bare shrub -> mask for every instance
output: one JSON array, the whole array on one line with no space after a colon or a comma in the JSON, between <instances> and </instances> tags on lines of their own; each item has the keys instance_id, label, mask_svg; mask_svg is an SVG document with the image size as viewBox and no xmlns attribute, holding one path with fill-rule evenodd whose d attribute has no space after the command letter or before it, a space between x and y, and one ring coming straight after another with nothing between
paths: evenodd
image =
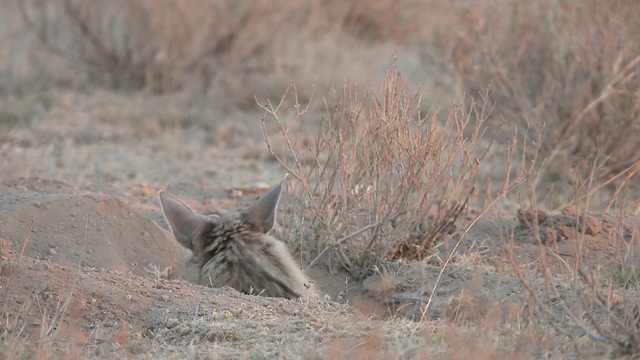
<instances>
[{"instance_id":1,"label":"bare shrub","mask_svg":"<svg viewBox=\"0 0 640 360\"><path fill-rule=\"evenodd\" d=\"M316 138L310 143L297 135L299 127L309 126L308 109L301 106L294 89L296 114L291 122L284 120L279 116L288 93L278 105L260 105L265 112L262 122L263 135L273 155L297 181L293 207L295 236L301 238L306 255L315 257L308 266L313 266L324 254L332 250L329 262L337 261L357 278L363 276L371 266L385 260L426 258L436 246L455 236L458 228L466 229L469 224L464 214L470 201L478 193L475 189L477 173L493 142L486 141L485 122L491 111L486 104L477 107L473 101L470 108L455 105L444 115L435 103L424 113L421 93L410 96L405 93L405 80L391 63L380 93L370 88L362 89L346 83L342 92L336 95L332 107L325 100L326 115L320 123ZM267 117L275 120L276 129L284 139L284 149L275 149L267 127ZM523 179L509 180L508 175L501 195Z\"/></svg>"},{"instance_id":2,"label":"bare shrub","mask_svg":"<svg viewBox=\"0 0 640 360\"><path fill-rule=\"evenodd\" d=\"M136 89L146 89L153 92L163 92L181 88L190 75L201 70L207 59L227 51L234 41L234 37L248 15L244 6L231 2L191 1L187 2L127 1L103 1L69 0L43 1L34 0L22 4L23 19L38 33L39 40L48 49L76 66L89 82L103 83L115 88Z\"/></svg>"},{"instance_id":3,"label":"bare shrub","mask_svg":"<svg viewBox=\"0 0 640 360\"><path fill-rule=\"evenodd\" d=\"M533 127L530 134L534 138L542 132L544 141L541 154L543 175L541 184L564 188L576 173L582 177L588 176L596 156L607 157L596 178L604 181L618 174L640 159L640 107L637 100L640 90L640 40L637 35L640 30L640 7L638 3L625 1L508 2L499 7L490 7L485 4L471 5L460 14L465 19L455 31L447 27L436 40L439 44L432 59L456 77L456 92L476 93L490 86L497 105L496 112L514 123L546 124L546 127ZM621 182L617 181L608 186L613 190ZM548 186L539 190L550 190Z\"/></svg>"},{"instance_id":4,"label":"bare shrub","mask_svg":"<svg viewBox=\"0 0 640 360\"><path fill-rule=\"evenodd\" d=\"M74 73L73 84L97 85L130 90L143 89L150 93L162 93L186 88L202 94L217 88L228 98L244 106L253 105L253 96L265 87L276 87L278 96L293 80L310 82L329 88L333 81L340 81L355 68L344 68L353 62L341 51L354 45L379 44L392 41L399 44L408 40L420 20L415 8L421 8L418 3L406 8L388 0L345 2L331 0L320 2L262 1L240 2L220 0L168 1L141 0L28 0L19 2L20 14L26 25L48 51L69 64ZM358 70L366 66L359 54ZM322 76L318 76L318 68L322 69Z\"/></svg>"}]
</instances>

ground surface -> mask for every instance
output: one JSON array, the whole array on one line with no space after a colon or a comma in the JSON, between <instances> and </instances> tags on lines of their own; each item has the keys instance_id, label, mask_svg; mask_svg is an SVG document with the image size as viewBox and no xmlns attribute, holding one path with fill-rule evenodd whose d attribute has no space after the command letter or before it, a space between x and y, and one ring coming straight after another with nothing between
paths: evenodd
<instances>
[{"instance_id":1,"label":"ground surface","mask_svg":"<svg viewBox=\"0 0 640 360\"><path fill-rule=\"evenodd\" d=\"M23 0L0 2L0 359L99 358L183 359L254 358L382 359L386 358L493 359L640 357L639 186L640 133L639 110L638 6L581 0L545 1L273 1L232 2L221 0L167 1ZM260 129L262 111L256 103L276 105L288 90L277 117L288 126L303 111L291 134L295 147L308 150L317 138L320 119L342 121L353 115L386 123L394 108L437 121L468 125L451 144L473 143L473 123L486 117L487 131L459 161L478 164L477 172L453 171L476 175L468 208L457 218L456 232L421 261L380 261L350 277L335 251L306 270L318 289L316 295L294 301L243 295L229 288L209 289L182 281L183 250L167 231L156 193L167 189L201 213L225 212L245 205L282 179L285 172L267 149ZM306 220L308 199L295 198L293 178L285 188L273 235L284 240L304 268L323 247L337 239L326 235L336 227L318 230ZM266 116L266 128L275 154L287 147L273 117ZM439 200L411 221L420 231L432 225L430 210L443 204ZM435 156L449 137L446 127L438 127L435 146L421 146ZM371 215L374 205L330 224L360 226L352 215ZM449 187L456 174L435 171L438 186ZM366 197L386 199L384 189L366 186ZM355 196L362 180L344 169L337 176L356 180ZM496 194L510 181L519 184L502 196ZM482 210L491 199L499 199L496 206ZM366 163L365 170L389 172ZM337 112L342 99L350 112ZM349 252L354 237L341 244ZM482 149L496 136L488 154ZM464 225L478 219L468 233ZM440 194L419 188L415 193ZM301 153L303 162L314 157Z\"/></svg>"},{"instance_id":2,"label":"ground surface","mask_svg":"<svg viewBox=\"0 0 640 360\"><path fill-rule=\"evenodd\" d=\"M421 262L389 264L362 282L355 282L342 272L331 273L320 265L308 270L320 295L294 301L247 296L230 289L207 289L181 281L181 261L185 253L168 232L156 196L158 190L167 189L201 212L224 211L244 205L282 177L283 171L268 156L256 128L257 120L248 114L238 115L213 127L206 124L167 125L151 110L135 115L122 110L108 121L89 121L90 115L82 115L100 101L103 109L118 108L120 98L84 99L60 113L64 98L41 121L2 128L0 151L0 237L2 252L0 331L5 355L28 358L37 354L58 357L73 355L103 358L130 356L145 358L194 357L320 358L370 356L413 358L424 353L436 358L474 354L491 358L524 353L525 357L574 351L576 346L565 347L517 326L525 309L521 281L511 272L504 245L511 239L517 261L525 267L536 266L542 253L549 255L547 271L559 273L580 254L581 261L604 268L603 277L611 277L622 243L614 241L616 229L625 228L624 239L632 239L635 219L626 218L624 227L613 217L595 216L583 226L560 217L546 218L541 214L538 223L544 245L536 240L531 214L508 206L482 219L463 240L457 255L445 270L426 313L424 309L452 244L443 244L438 255Z\"/></svg>"}]
</instances>

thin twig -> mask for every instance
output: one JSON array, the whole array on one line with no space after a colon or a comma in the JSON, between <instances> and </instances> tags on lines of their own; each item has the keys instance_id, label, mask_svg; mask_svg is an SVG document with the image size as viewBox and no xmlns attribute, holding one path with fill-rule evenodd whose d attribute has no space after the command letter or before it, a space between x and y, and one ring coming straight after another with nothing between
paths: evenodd
<instances>
[{"instance_id":1,"label":"thin twig","mask_svg":"<svg viewBox=\"0 0 640 360\"><path fill-rule=\"evenodd\" d=\"M25 250L30 239L30 236L32 232L34 221L32 218L29 230L27 235L25 239L25 241L21 250L20 256L19 256L17 268L19 268L24 254Z\"/></svg>"},{"instance_id":2,"label":"thin twig","mask_svg":"<svg viewBox=\"0 0 640 360\"><path fill-rule=\"evenodd\" d=\"M324 248L311 262L308 266L308 268L312 268L316 263L326 252L335 247L356 236L368 230L379 226L385 222L390 221L397 216L397 214L393 216L376 222L368 225L357 230L343 237Z\"/></svg>"}]
</instances>

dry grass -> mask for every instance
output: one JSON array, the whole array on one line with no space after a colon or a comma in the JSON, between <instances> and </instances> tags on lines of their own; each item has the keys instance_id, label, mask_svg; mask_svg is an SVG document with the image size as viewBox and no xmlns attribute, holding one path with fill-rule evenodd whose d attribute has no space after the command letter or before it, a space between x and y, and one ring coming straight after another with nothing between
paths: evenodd
<instances>
[{"instance_id":1,"label":"dry grass","mask_svg":"<svg viewBox=\"0 0 640 360\"><path fill-rule=\"evenodd\" d=\"M588 183L584 197L574 201L561 213L552 213L541 210L528 210L519 213L520 224L502 239L508 261L522 285L530 318L559 338L566 352L575 354L595 352L610 357L628 356L635 359L640 352L640 333L637 291L638 287L637 259L638 225L637 210L625 199L628 177L616 191L617 196L610 204L611 212L600 214L591 212L592 194L591 188L600 186ZM523 254L517 244L528 240L532 245L528 255ZM531 202L535 208L535 185L529 184ZM594 169L590 178L596 177Z\"/></svg>"},{"instance_id":2,"label":"dry grass","mask_svg":"<svg viewBox=\"0 0 640 360\"><path fill-rule=\"evenodd\" d=\"M273 155L293 178L283 232L304 265L327 268L331 274L346 270L355 280L344 287L363 286L392 316L384 320L354 313L349 305L314 299L293 303L267 303L222 292L216 294L216 301L247 306L223 309L190 304L152 324L153 329L129 329L125 323L112 340L72 329L65 312L69 294L45 306L40 292L19 299L25 306L0 325L0 357L187 357L442 358L636 357L640 352L637 252L638 179L640 167L640 41L640 6L631 1L462 1L451 4L434 1L269 1L237 2L217 0L159 1L25 0L1 4L0 36L8 45L0 50L0 171L18 176L45 176L78 183L166 183L221 181L230 186L280 178L279 165L267 159L256 121L233 121L262 112L262 133ZM5 272L9 252L2 248L0 276L8 293L12 274ZM513 199L533 209L514 222ZM24 319L31 311L40 315L35 325ZM262 165L239 165L254 157ZM95 97L74 95L77 91L96 93ZM398 57L384 72L392 53ZM62 122L73 131L57 128ZM239 108L243 115L228 115Z\"/></svg>"},{"instance_id":3,"label":"dry grass","mask_svg":"<svg viewBox=\"0 0 640 360\"><path fill-rule=\"evenodd\" d=\"M32 0L7 4L5 39L22 38L28 49L19 48L15 40L0 59L0 87L4 93L17 94L55 87L143 90L147 94L186 92L191 100L184 112L190 112L205 100L220 108L253 108L255 94L262 99L276 99L293 82L298 84L298 94L304 102L311 96L313 86L321 96L348 78L353 82L382 81L384 63L394 47L399 55L399 66L410 80L411 93L419 82L429 92L439 89L445 98L472 100L490 88L490 101L495 103L494 117L489 124L492 133L504 121L524 129L530 125L529 140L543 137L538 165L543 171L536 184L539 202L548 197L555 207L566 206L573 187L590 175L590 163L601 162L595 180L605 184L602 202L606 202L629 167L640 160L640 132L637 106L639 61L636 16L639 7L621 0L610 6L594 0L586 2L536 2L525 4L504 0L498 7L484 2L461 2L444 6L436 2L354 1L349 3L329 1L296 3L261 1L244 4L215 0L197 0L184 2L56 0L46 2ZM0 123L19 123L21 118L32 118L34 113L9 106L0 111ZM511 133L500 136L497 149L503 149ZM488 162L500 172L501 162ZM494 182L503 180L487 171Z\"/></svg>"},{"instance_id":4,"label":"dry grass","mask_svg":"<svg viewBox=\"0 0 640 360\"><path fill-rule=\"evenodd\" d=\"M533 125L531 136L542 134L541 160L542 176L536 184L539 200L555 189L557 195L566 195L571 189L570 183L579 182L592 174L600 184L616 177L640 160L640 110L637 99L640 92L640 42L636 35L640 29L636 19L640 14L640 7L635 3L626 1L602 2L550 1L546 2L509 2L500 7L492 7L482 3L470 7L464 14L465 21L456 31L442 30L438 38L439 44L430 57L456 79L454 87L459 94L476 94L490 86L492 99L496 101L496 112L512 123ZM617 178L607 186L609 196L621 182ZM591 164L604 160L596 173L591 174Z\"/></svg>"},{"instance_id":5,"label":"dry grass","mask_svg":"<svg viewBox=\"0 0 640 360\"><path fill-rule=\"evenodd\" d=\"M256 92L266 97L275 97L294 80L306 89L312 85L327 89L335 82L340 82L355 70L363 80L369 75L365 69L351 67L349 58L342 56L352 47L376 46L391 39L398 42L408 42L419 21L416 3L407 9L394 1L357 1L350 3L335 1L290 2L286 1L256 1L245 3L220 0L195 0L183 2L164 2L147 0L117 1L57 0L51 1L30 0L18 4L18 13L39 46L61 63L60 67L72 71L64 78L57 77L57 81L82 87L104 87L123 90L142 90L151 95L185 89L195 96L221 96L241 107L252 106ZM49 79L56 79L57 74L47 74Z\"/></svg>"}]
</instances>

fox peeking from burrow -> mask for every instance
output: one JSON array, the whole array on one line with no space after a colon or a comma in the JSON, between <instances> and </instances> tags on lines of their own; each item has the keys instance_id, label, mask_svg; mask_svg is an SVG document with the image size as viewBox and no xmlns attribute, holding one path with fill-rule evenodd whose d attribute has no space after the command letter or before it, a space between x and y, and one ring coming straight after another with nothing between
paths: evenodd
<instances>
[{"instance_id":1,"label":"fox peeking from burrow","mask_svg":"<svg viewBox=\"0 0 640 360\"><path fill-rule=\"evenodd\" d=\"M185 260L185 277L188 281L205 286L216 287L229 286L245 293L276 297L295 298L311 293L309 280L302 272L289 252L284 243L268 235L274 224L277 206L280 198L282 184L279 184L257 200L253 205L241 212L220 217L197 214L189 207L164 190L158 193L165 217L177 241L190 251Z\"/></svg>"}]
</instances>

